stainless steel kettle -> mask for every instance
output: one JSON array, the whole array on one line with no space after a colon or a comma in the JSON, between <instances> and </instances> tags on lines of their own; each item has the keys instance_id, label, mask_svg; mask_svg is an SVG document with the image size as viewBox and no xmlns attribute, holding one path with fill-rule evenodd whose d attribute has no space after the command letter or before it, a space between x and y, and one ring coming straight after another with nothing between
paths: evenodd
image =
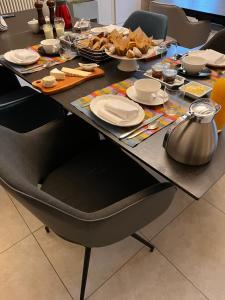
<instances>
[{"instance_id":1,"label":"stainless steel kettle","mask_svg":"<svg viewBox=\"0 0 225 300\"><path fill-rule=\"evenodd\" d=\"M216 149L218 142L218 137L217 128L214 119L215 114L220 110L220 105L218 105L210 99L200 99L195 101L190 105L188 113L182 117L179 118L169 129L164 138L163 146L172 158L181 163L194 166L203 165L210 161Z\"/></svg>"}]
</instances>

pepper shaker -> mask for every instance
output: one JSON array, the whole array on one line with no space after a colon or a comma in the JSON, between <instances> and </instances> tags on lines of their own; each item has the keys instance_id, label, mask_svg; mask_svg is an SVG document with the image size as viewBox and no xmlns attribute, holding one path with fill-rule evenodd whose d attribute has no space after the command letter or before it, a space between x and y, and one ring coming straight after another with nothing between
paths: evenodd
<instances>
[{"instance_id":1,"label":"pepper shaker","mask_svg":"<svg viewBox=\"0 0 225 300\"><path fill-rule=\"evenodd\" d=\"M42 11L43 6L43 2L39 0L37 0L34 5L37 10L38 16L38 22L41 30L43 26L46 23L45 20L43 13L43 9Z\"/></svg>"},{"instance_id":2,"label":"pepper shaker","mask_svg":"<svg viewBox=\"0 0 225 300\"><path fill-rule=\"evenodd\" d=\"M50 21L52 25L54 25L55 11L55 1L53 0L48 0L47 3L48 8L49 6L49 11Z\"/></svg>"}]
</instances>

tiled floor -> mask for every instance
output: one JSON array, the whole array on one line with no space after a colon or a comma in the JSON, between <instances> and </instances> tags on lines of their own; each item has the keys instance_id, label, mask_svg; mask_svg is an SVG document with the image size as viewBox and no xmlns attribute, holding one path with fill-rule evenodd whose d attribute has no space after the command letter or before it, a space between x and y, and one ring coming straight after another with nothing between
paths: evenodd
<instances>
[{"instance_id":1,"label":"tiled floor","mask_svg":"<svg viewBox=\"0 0 225 300\"><path fill-rule=\"evenodd\" d=\"M179 191L176 196L173 203L166 213L149 225L142 229L142 234L152 241L156 245L156 249L153 253L131 238L125 240L111 246L93 250L87 288L87 297L91 300L200 300L208 299L217 300L225 300L225 196L225 176L200 201L195 201ZM79 299L79 294L83 255L84 251L83 247L66 242L51 232L47 235L42 224L17 201L7 194L1 186L0 188L0 300L12 300L16 299L31 300L60 300Z\"/></svg>"}]
</instances>

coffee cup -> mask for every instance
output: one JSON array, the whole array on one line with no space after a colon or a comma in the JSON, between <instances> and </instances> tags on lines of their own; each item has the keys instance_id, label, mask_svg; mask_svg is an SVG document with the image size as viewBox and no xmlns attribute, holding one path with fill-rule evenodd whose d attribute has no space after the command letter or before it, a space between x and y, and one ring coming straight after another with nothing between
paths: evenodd
<instances>
[{"instance_id":1,"label":"coffee cup","mask_svg":"<svg viewBox=\"0 0 225 300\"><path fill-rule=\"evenodd\" d=\"M45 54L53 54L58 52L60 48L60 41L56 39L46 39L42 41L41 42L41 46L45 49L43 50L47 53Z\"/></svg>"},{"instance_id":2,"label":"coffee cup","mask_svg":"<svg viewBox=\"0 0 225 300\"><path fill-rule=\"evenodd\" d=\"M185 70L188 74L196 74L200 72L205 68L206 64L206 60L203 58L195 56L185 56L182 60L182 65Z\"/></svg>"},{"instance_id":3,"label":"coffee cup","mask_svg":"<svg viewBox=\"0 0 225 300\"><path fill-rule=\"evenodd\" d=\"M41 30L40 29L39 25L38 20L34 19L27 22L27 23L30 29L33 33L37 33Z\"/></svg>"},{"instance_id":4,"label":"coffee cup","mask_svg":"<svg viewBox=\"0 0 225 300\"><path fill-rule=\"evenodd\" d=\"M156 94L161 88L161 84L159 81L152 79L139 79L141 80L137 80L134 84L135 92L136 90L136 95L138 99L139 100L147 104L148 104L154 100L156 96Z\"/></svg>"}]
</instances>

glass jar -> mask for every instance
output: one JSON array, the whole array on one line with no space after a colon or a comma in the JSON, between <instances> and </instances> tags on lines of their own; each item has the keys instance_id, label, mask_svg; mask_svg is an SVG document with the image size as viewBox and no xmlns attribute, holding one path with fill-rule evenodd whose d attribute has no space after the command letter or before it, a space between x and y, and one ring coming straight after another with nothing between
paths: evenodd
<instances>
[{"instance_id":1,"label":"glass jar","mask_svg":"<svg viewBox=\"0 0 225 300\"><path fill-rule=\"evenodd\" d=\"M70 12L67 3L67 1L61 0L56 0L56 9L55 13L56 17L59 17L64 19L65 25L65 29L71 29L72 27L72 22Z\"/></svg>"}]
</instances>

